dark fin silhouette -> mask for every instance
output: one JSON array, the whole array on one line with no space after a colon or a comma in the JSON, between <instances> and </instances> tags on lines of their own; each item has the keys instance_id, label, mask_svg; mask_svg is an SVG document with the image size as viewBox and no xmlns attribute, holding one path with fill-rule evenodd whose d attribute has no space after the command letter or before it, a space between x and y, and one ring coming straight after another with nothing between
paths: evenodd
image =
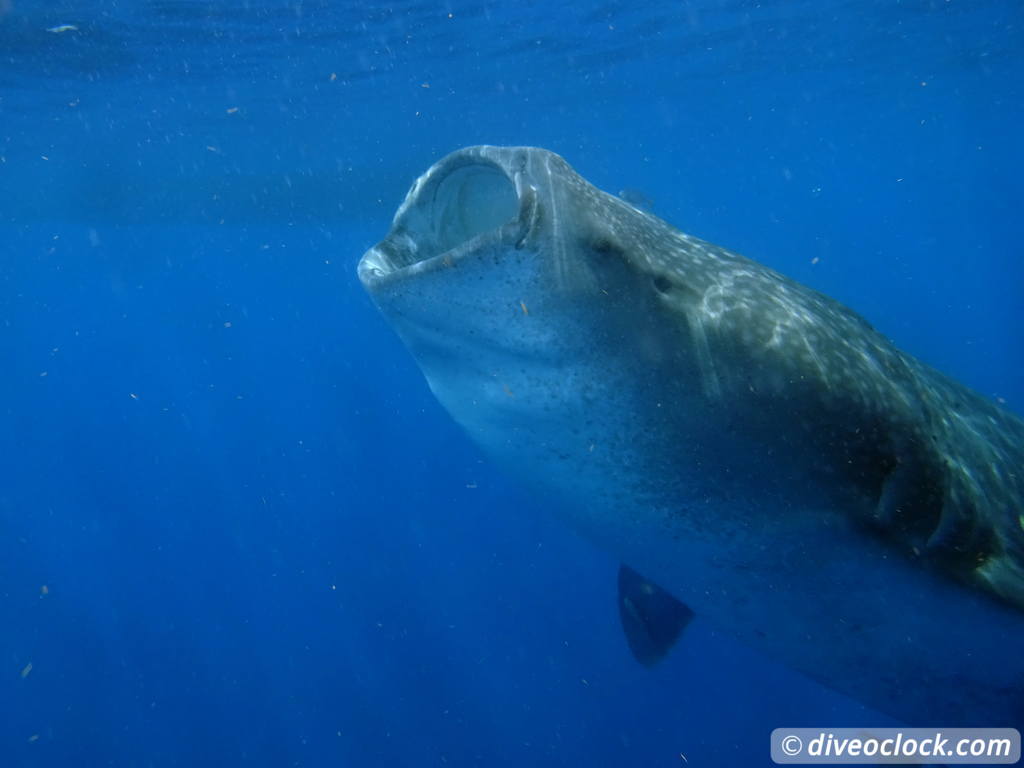
<instances>
[{"instance_id":1,"label":"dark fin silhouette","mask_svg":"<svg viewBox=\"0 0 1024 768\"><path fill-rule=\"evenodd\" d=\"M694 615L689 608L658 586L647 580L624 564L620 565L618 577L618 600L621 623L631 652L638 662L646 667L654 666L666 655Z\"/></svg>"}]
</instances>

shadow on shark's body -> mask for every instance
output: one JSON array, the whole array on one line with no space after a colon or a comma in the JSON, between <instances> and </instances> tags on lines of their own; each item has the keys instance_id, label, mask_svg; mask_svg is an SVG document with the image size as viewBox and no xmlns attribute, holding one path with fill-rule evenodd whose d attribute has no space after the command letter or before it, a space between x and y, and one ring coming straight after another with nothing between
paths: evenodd
<instances>
[{"instance_id":1,"label":"shadow on shark's body","mask_svg":"<svg viewBox=\"0 0 1024 768\"><path fill-rule=\"evenodd\" d=\"M558 156L536 148L473 147L444 157L413 185L386 238L364 255L357 270L363 283L417 360L438 400L491 457L549 496L568 522L633 568L620 576L620 612L634 653L647 664L662 656L694 612L835 689L915 725L1023 725L1024 709L1024 421L897 349L858 315L837 302L754 262L686 234L587 183Z\"/></svg>"}]
</instances>

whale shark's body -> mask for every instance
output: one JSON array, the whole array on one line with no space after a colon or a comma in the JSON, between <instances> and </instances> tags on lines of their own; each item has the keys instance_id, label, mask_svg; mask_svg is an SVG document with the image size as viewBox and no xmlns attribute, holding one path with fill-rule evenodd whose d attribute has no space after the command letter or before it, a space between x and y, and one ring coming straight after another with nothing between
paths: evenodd
<instances>
[{"instance_id":1,"label":"whale shark's body","mask_svg":"<svg viewBox=\"0 0 1024 768\"><path fill-rule=\"evenodd\" d=\"M546 494L569 523L631 567L620 580L620 608L633 652L647 664L661 657L692 611L815 679L914 725L1024 725L1024 422L901 351L845 306L754 262L686 234L587 183L557 155L535 148L474 147L448 155L414 183L388 235L359 262L359 277L419 363L436 397L486 453Z\"/></svg>"}]
</instances>

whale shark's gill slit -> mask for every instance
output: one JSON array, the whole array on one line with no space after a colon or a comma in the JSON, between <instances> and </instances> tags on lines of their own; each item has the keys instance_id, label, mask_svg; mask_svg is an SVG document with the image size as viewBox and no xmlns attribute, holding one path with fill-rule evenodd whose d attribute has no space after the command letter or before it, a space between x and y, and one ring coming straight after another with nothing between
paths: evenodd
<instances>
[{"instance_id":1,"label":"whale shark's gill slit","mask_svg":"<svg viewBox=\"0 0 1024 768\"><path fill-rule=\"evenodd\" d=\"M548 185L546 189L547 193L546 207L550 225L551 236L549 240L552 250L551 259L554 269L554 274L557 285L564 290L572 284L572 273L571 266L566 253L565 244L562 238L559 206L556 199L554 185ZM551 166L551 158L547 157L544 162L545 173L550 177L553 172Z\"/></svg>"},{"instance_id":2,"label":"whale shark's gill slit","mask_svg":"<svg viewBox=\"0 0 1024 768\"><path fill-rule=\"evenodd\" d=\"M715 366L702 317L699 311L685 311L685 315L692 339L694 359L699 371L703 394L711 401L719 401L722 395L721 384Z\"/></svg>"},{"instance_id":3,"label":"whale shark's gill slit","mask_svg":"<svg viewBox=\"0 0 1024 768\"><path fill-rule=\"evenodd\" d=\"M992 531L981 524L975 507L969 499L958 498L956 489L947 487L939 475L939 470L925 456L907 454L882 463L875 520L885 531L917 556L925 555L964 580L969 580L977 568L987 562L998 550L998 543Z\"/></svg>"},{"instance_id":4,"label":"whale shark's gill slit","mask_svg":"<svg viewBox=\"0 0 1024 768\"><path fill-rule=\"evenodd\" d=\"M569 244L572 240L568 238L565 228L563 207L564 201L560 198L556 185L548 184L544 186L543 213L548 231L547 241L548 259L554 283L562 293L594 293L598 288L597 281L591 270L585 262L571 255ZM544 173L548 178L557 177L561 169L552 165L552 157L544 157Z\"/></svg>"}]
</instances>

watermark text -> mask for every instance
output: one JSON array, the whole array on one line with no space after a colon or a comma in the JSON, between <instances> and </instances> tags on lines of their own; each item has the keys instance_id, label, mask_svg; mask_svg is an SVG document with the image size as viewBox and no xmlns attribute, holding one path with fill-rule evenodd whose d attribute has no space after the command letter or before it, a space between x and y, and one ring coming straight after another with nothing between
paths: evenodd
<instances>
[{"instance_id":1,"label":"watermark text","mask_svg":"<svg viewBox=\"0 0 1024 768\"><path fill-rule=\"evenodd\" d=\"M1021 758L1021 739L1019 730L1008 728L842 728L828 729L802 728L778 728L771 733L771 757L776 764L852 765L857 764L916 764L938 762L950 765L1013 765Z\"/></svg>"}]
</instances>

